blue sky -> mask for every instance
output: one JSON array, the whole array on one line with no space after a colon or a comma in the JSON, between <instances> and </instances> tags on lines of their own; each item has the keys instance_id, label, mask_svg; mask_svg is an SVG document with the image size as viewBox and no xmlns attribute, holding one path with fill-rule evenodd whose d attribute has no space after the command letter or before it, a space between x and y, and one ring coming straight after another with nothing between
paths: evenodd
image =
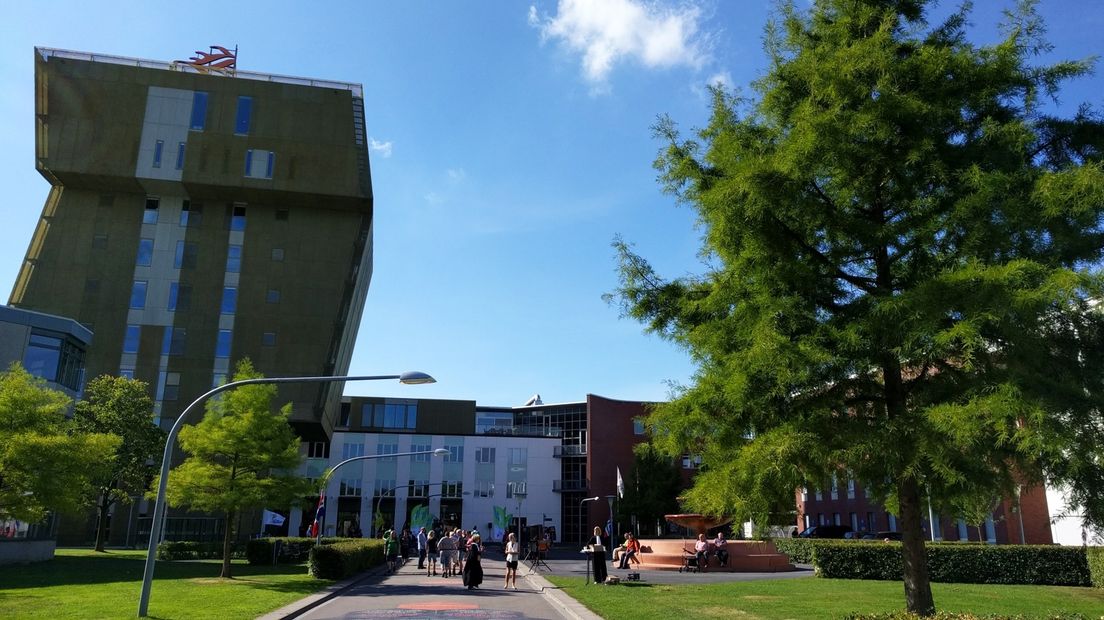
<instances>
[{"instance_id":1,"label":"blue sky","mask_svg":"<svg viewBox=\"0 0 1104 620\"><path fill-rule=\"evenodd\" d=\"M373 375L419 368L439 378L435 386L407 387L381 383L349 385L347 394L472 399L486 405L517 405L539 392L547 403L581 400L589 393L624 399L665 399L668 381L688 382L693 371L687 354L649 334L600 298L617 284L611 240L620 233L666 277L700 271L693 213L661 192L652 163L660 146L649 131L659 114L668 114L688 130L707 122L706 84L718 80L743 89L765 69L761 37L771 1L639 2L634 0L329 2L51 2L49 12L35 2L0 2L0 184L8 201L0 206L0 292L6 301L49 187L33 168L33 46L41 46L161 60L183 59L213 44L239 48L240 69L363 83L375 195L375 270L350 372ZM1055 49L1042 61L1104 54L1104 0L1051 0L1040 3ZM1069 113L1083 100L1104 108L1104 80L1097 75L1067 84L1058 108ZM983 0L973 15L973 40L992 43L1002 1Z\"/></svg>"}]
</instances>

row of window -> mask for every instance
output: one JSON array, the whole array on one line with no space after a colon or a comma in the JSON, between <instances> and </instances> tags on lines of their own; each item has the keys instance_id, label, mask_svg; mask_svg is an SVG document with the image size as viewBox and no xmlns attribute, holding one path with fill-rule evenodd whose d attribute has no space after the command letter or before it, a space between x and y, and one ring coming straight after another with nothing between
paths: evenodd
<instances>
[{"instance_id":1,"label":"row of window","mask_svg":"<svg viewBox=\"0 0 1104 620\"><path fill-rule=\"evenodd\" d=\"M23 359L23 366L30 374L79 392L82 387L84 372L84 349L64 336L50 333L36 331L31 332Z\"/></svg>"},{"instance_id":2,"label":"row of window","mask_svg":"<svg viewBox=\"0 0 1104 620\"><path fill-rule=\"evenodd\" d=\"M179 218L179 226L184 227L198 227L202 220L203 205L198 203L192 205L189 200L184 200ZM142 220L144 224L156 224L159 219L159 211L160 198L147 196ZM246 207L236 203L232 208L229 223L229 229L233 231L244 231L246 222ZM276 209L275 214L276 221L288 221L288 209ZM252 165L253 151L247 156L248 168ZM259 151L263 154L268 151ZM268 163L264 167L269 168Z\"/></svg>"},{"instance_id":3,"label":"row of window","mask_svg":"<svg viewBox=\"0 0 1104 620\"><path fill-rule=\"evenodd\" d=\"M189 126L191 131L204 131L206 127L207 114L210 97L210 93L203 91L194 91ZM251 124L253 105L253 98L249 96L238 96L234 130L235 135L248 135Z\"/></svg>"},{"instance_id":4,"label":"row of window","mask_svg":"<svg viewBox=\"0 0 1104 620\"><path fill-rule=\"evenodd\" d=\"M176 327L169 329L165 329L162 341L161 354L167 356L182 356L186 354L187 340L187 329L182 327ZM138 354L142 327L142 325L126 325L123 342L123 353L130 354ZM229 359L230 355L233 336L232 330L218 330L216 341L215 357ZM277 341L277 332L262 332L261 345L266 346L275 346Z\"/></svg>"}]
</instances>

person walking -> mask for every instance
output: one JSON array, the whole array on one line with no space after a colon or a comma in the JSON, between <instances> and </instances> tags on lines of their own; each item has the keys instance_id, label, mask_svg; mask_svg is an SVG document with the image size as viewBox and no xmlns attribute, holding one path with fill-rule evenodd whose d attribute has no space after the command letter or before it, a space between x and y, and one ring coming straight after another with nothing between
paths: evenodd
<instances>
[{"instance_id":1,"label":"person walking","mask_svg":"<svg viewBox=\"0 0 1104 620\"><path fill-rule=\"evenodd\" d=\"M481 564L481 557L482 551L480 541L480 535L477 533L472 536L468 547L467 554L462 573L463 577L463 584L470 590L479 586L483 580L483 570Z\"/></svg>"},{"instance_id":2,"label":"person walking","mask_svg":"<svg viewBox=\"0 0 1104 620\"><path fill-rule=\"evenodd\" d=\"M436 532L431 530L427 536L427 576L436 576L437 572L438 546L438 540L436 534Z\"/></svg>"},{"instance_id":3,"label":"person walking","mask_svg":"<svg viewBox=\"0 0 1104 620\"><path fill-rule=\"evenodd\" d=\"M439 541L437 546L439 555L442 577L446 578L455 573L455 568L458 553L457 548L457 540L449 533L442 536Z\"/></svg>"},{"instance_id":4,"label":"person walking","mask_svg":"<svg viewBox=\"0 0 1104 620\"><path fill-rule=\"evenodd\" d=\"M593 534L592 538L588 540L588 546L591 550L591 558L594 577L594 583L601 583L605 582L607 578L606 555L605 548L603 544L602 533L601 527L595 526L593 530Z\"/></svg>"},{"instance_id":5,"label":"person walking","mask_svg":"<svg viewBox=\"0 0 1104 620\"><path fill-rule=\"evenodd\" d=\"M516 581L520 552L520 547L513 532L507 534L507 539L504 548L506 567L505 582L504 589L511 588L517 591Z\"/></svg>"},{"instance_id":6,"label":"person walking","mask_svg":"<svg viewBox=\"0 0 1104 620\"><path fill-rule=\"evenodd\" d=\"M428 540L425 527L420 527L416 540L418 556L418 570L424 570L425 566L427 544Z\"/></svg>"}]
</instances>

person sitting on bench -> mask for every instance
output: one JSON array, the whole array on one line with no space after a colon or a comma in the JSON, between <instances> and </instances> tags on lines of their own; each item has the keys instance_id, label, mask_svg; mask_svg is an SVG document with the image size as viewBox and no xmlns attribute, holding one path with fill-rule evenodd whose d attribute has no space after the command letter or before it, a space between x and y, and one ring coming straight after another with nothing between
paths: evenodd
<instances>
[{"instance_id":1,"label":"person sitting on bench","mask_svg":"<svg viewBox=\"0 0 1104 620\"><path fill-rule=\"evenodd\" d=\"M638 556L640 552L640 546L639 542L631 532L625 534L626 541L624 545L620 560L619 569L628 569L631 562L641 563Z\"/></svg>"},{"instance_id":2,"label":"person sitting on bench","mask_svg":"<svg viewBox=\"0 0 1104 620\"><path fill-rule=\"evenodd\" d=\"M698 540L696 541L694 551L698 570L704 572L708 566L709 548L709 544L705 537L704 533L698 535Z\"/></svg>"},{"instance_id":3,"label":"person sitting on bench","mask_svg":"<svg viewBox=\"0 0 1104 620\"><path fill-rule=\"evenodd\" d=\"M727 541L723 532L718 530L716 538L713 543L715 554L718 559L720 566L727 567L728 564L729 554L727 550Z\"/></svg>"}]
</instances>

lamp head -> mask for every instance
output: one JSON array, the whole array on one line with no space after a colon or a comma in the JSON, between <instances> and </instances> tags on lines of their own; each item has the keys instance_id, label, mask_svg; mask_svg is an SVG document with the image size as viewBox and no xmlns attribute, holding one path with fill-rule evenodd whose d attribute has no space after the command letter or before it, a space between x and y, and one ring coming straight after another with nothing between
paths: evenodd
<instances>
[{"instance_id":1,"label":"lamp head","mask_svg":"<svg viewBox=\"0 0 1104 620\"><path fill-rule=\"evenodd\" d=\"M450 454L450 450L443 448L439 448L434 450L433 451L433 456L442 456L440 457L446 456Z\"/></svg>"},{"instance_id":2,"label":"lamp head","mask_svg":"<svg viewBox=\"0 0 1104 620\"><path fill-rule=\"evenodd\" d=\"M434 378L426 373L418 371L408 371L402 373L399 377L399 382L403 384L409 385L428 384L437 382Z\"/></svg>"}]
</instances>

